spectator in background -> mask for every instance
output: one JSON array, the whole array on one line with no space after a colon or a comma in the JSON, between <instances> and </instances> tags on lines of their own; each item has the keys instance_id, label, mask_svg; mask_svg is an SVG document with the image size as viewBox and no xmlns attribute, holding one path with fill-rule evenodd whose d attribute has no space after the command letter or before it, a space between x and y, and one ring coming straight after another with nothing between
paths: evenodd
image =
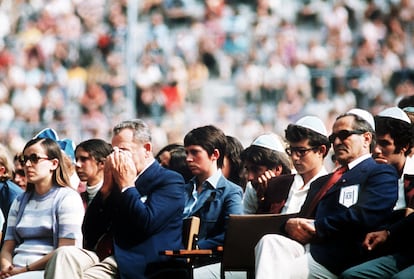
<instances>
[{"instance_id":1,"label":"spectator in background","mask_svg":"<svg viewBox=\"0 0 414 279\"><path fill-rule=\"evenodd\" d=\"M112 151L112 145L101 139L90 139L77 144L75 151L75 158L76 162L75 165L77 174L81 182L87 183L85 191L81 193L82 200L84 201L85 210L103 185L104 171L104 165L107 157Z\"/></svg>"},{"instance_id":2,"label":"spectator in background","mask_svg":"<svg viewBox=\"0 0 414 279\"><path fill-rule=\"evenodd\" d=\"M272 177L291 173L291 163L279 138L273 134L265 134L256 138L249 147L246 148L241 154L241 158L244 165L248 182L245 191L243 201L243 209L245 214L253 214L257 213L259 201L263 198L265 188L265 184L261 183Z\"/></svg>"},{"instance_id":3,"label":"spectator in background","mask_svg":"<svg viewBox=\"0 0 414 279\"><path fill-rule=\"evenodd\" d=\"M157 153L155 157L160 164L164 167L168 169L174 170L182 175L186 183L193 177L192 173L187 164L186 159L186 154L184 146L181 144L169 144L165 146Z\"/></svg>"},{"instance_id":4,"label":"spectator in background","mask_svg":"<svg viewBox=\"0 0 414 279\"><path fill-rule=\"evenodd\" d=\"M20 162L19 158L20 158L22 154L23 153L19 152L17 153L16 153L13 160L14 162L14 169L12 181L16 184L23 190L25 191L26 190L27 182L27 178L26 178L23 166Z\"/></svg>"},{"instance_id":5,"label":"spectator in background","mask_svg":"<svg viewBox=\"0 0 414 279\"><path fill-rule=\"evenodd\" d=\"M24 188L19 185L12 180L15 170L11 156L8 150L4 145L0 144L0 202L1 212L3 217L3 221L0 225L2 229L1 245L2 247L5 234L9 211L12 204L15 199L22 194L26 187L26 183L24 183ZM22 177L21 181L26 181L25 176L24 170L23 169ZM19 167L22 168L22 166L19 161Z\"/></svg>"},{"instance_id":6,"label":"spectator in background","mask_svg":"<svg viewBox=\"0 0 414 279\"><path fill-rule=\"evenodd\" d=\"M222 170L223 176L232 182L242 187L243 191L245 189L247 180L245 178L244 167L241 158L241 154L243 151L243 146L240 141L236 138L232 136L226 136L227 140L226 151L224 155L223 165Z\"/></svg>"}]
</instances>

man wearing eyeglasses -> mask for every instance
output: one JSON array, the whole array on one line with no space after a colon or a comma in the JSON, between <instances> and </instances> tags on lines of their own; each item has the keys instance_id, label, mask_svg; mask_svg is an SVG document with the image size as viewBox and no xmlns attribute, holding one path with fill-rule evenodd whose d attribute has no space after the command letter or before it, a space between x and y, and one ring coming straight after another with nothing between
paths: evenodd
<instances>
[{"instance_id":1,"label":"man wearing eyeglasses","mask_svg":"<svg viewBox=\"0 0 414 279\"><path fill-rule=\"evenodd\" d=\"M391 216L398 194L398 176L394 167L384 164L377 164L371 156L375 141L375 126L373 117L369 112L359 109L353 109L338 117L333 125L332 133L329 138L334 150L336 159L341 166L340 170L347 169L336 181L332 181L332 177L336 176L337 172L319 178L312 183L306 199L297 218L289 218L284 227L287 237L281 236L276 246L269 247L259 242L257 248L262 245L261 249L268 254L273 252L273 258L267 258L266 264L256 263L256 278L336 278L345 269L366 260L367 255L362 252L361 245L367 232L377 229L386 224ZM277 255L283 252L283 257Z\"/></svg>"},{"instance_id":2,"label":"man wearing eyeglasses","mask_svg":"<svg viewBox=\"0 0 414 279\"><path fill-rule=\"evenodd\" d=\"M308 192L311 182L319 177L327 174L324 164L324 160L330 148L330 143L327 136L327 131L323 123L318 117L312 116L305 116L297 121L295 124L289 124L284 133L289 145L285 152L289 155L296 170L296 174L278 176L270 179L267 183L267 188L263 198L259 202L259 208L258 213L286 213L286 214L299 212Z\"/></svg>"}]
</instances>

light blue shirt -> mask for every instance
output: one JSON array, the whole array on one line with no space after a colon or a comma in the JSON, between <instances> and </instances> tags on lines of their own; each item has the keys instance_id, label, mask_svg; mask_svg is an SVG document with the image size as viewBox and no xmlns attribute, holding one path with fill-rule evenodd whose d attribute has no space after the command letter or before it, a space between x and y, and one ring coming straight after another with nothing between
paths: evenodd
<instances>
[{"instance_id":1,"label":"light blue shirt","mask_svg":"<svg viewBox=\"0 0 414 279\"><path fill-rule=\"evenodd\" d=\"M198 200L203 197L206 193L205 189L216 189L218 181L222 175L221 169L218 169L215 173L202 183L202 190L199 194L197 191L197 179L198 178L194 177L189 182L193 185L193 189L192 194L187 201L185 205L184 212L184 216L189 216L192 211L192 210L197 203Z\"/></svg>"}]
</instances>

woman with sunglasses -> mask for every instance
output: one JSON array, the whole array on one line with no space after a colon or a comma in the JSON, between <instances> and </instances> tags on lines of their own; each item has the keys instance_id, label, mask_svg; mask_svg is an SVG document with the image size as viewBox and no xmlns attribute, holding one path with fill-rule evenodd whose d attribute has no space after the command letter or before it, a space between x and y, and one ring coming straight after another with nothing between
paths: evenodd
<instances>
[{"instance_id":1,"label":"woman with sunglasses","mask_svg":"<svg viewBox=\"0 0 414 279\"><path fill-rule=\"evenodd\" d=\"M36 138L29 141L25 146L19 160L22 164L27 178L27 190L14 201L10 210L5 239L0 256L1 271L0 278L43 278L43 271L54 250L58 247L68 245L75 245L81 247L82 243L81 225L83 220L84 210L80 196L76 191L69 187L70 183L68 173L62 158L62 152L59 146L54 140L47 138Z\"/></svg>"}]
</instances>

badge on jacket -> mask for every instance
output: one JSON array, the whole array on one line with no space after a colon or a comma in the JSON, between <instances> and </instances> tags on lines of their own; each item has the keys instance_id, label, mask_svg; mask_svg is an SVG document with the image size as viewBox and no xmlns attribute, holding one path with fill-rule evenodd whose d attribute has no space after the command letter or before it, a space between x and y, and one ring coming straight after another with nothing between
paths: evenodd
<instances>
[{"instance_id":1,"label":"badge on jacket","mask_svg":"<svg viewBox=\"0 0 414 279\"><path fill-rule=\"evenodd\" d=\"M359 184L355 185L352 185L341 188L341 190L339 199L339 203L343 205L348 208L355 204L357 201L358 200L358 196Z\"/></svg>"}]
</instances>

